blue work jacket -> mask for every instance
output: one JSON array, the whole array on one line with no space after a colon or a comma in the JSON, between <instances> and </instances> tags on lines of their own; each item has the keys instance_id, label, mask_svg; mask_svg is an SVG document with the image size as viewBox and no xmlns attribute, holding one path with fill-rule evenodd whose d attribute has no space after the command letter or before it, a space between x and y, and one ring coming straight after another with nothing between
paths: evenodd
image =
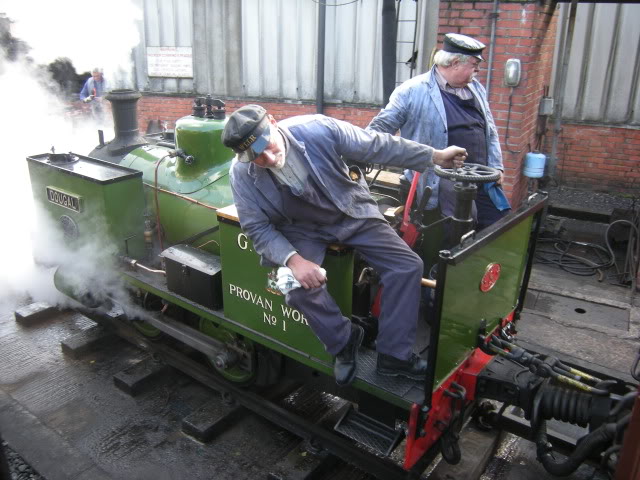
<instances>
[{"instance_id":1,"label":"blue work jacket","mask_svg":"<svg viewBox=\"0 0 640 480\"><path fill-rule=\"evenodd\" d=\"M412 78L395 89L387 105L370 123L366 130L395 134L399 130L402 137L431 146L438 149L443 149L449 146L446 114L439 86L434 74L435 65L430 71ZM486 122L486 135L488 158L487 166L504 171L501 148L496 127L489 107L485 89L475 78L468 86L481 109ZM432 167L426 175L421 177L417 191L422 192L428 184L433 190L426 208L431 210L437 206L439 180ZM411 181L412 172L406 172L405 176Z\"/></svg>"},{"instance_id":2,"label":"blue work jacket","mask_svg":"<svg viewBox=\"0 0 640 480\"><path fill-rule=\"evenodd\" d=\"M369 132L345 122L320 115L296 116L278 123L278 127L289 141L289 148L296 149L304 160L310 174L324 193L342 213L354 219L371 218L384 219L371 195L364 178L355 181L350 178L348 168L342 158L424 171L432 165L433 148L389 134ZM268 266L283 265L286 258L295 249L287 239L287 230L294 222L283 213L283 200L274 180L267 170L252 163L241 163L234 159L230 171L230 181L235 204L242 229L252 241L256 251L261 257L261 264Z\"/></svg>"}]
</instances>

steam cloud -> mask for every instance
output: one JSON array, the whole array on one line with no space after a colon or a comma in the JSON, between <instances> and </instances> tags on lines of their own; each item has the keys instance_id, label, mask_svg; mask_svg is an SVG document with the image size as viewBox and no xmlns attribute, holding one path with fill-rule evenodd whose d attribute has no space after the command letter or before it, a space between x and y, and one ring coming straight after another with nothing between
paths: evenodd
<instances>
[{"instance_id":1,"label":"steam cloud","mask_svg":"<svg viewBox=\"0 0 640 480\"><path fill-rule=\"evenodd\" d=\"M32 47L26 55L10 62L6 51L0 48L0 103L3 107L0 117L0 131L3 135L2 169L4 180L0 189L0 215L4 231L0 238L0 311L13 308L28 295L31 299L61 305L64 300L53 286L51 270L35 264L32 257L33 250L44 252L52 263L69 262L81 276L96 271L96 265L87 261L105 254L101 244L90 241L80 251L69 251L63 239L57 237L54 229L35 210L25 157L48 152L53 148L59 153L71 151L86 155L98 144L97 125L87 117L72 117L68 101L57 97L51 81L36 64L45 64L62 57L70 58L78 72L89 71L94 67L102 67L111 88L131 87L131 50L139 43L138 22L143 14L128 1L113 1L95 11L84 1L51 2L47 1L32 2L0 0L0 28L11 20L10 33ZM107 139L113 136L113 131L104 131Z\"/></svg>"}]
</instances>

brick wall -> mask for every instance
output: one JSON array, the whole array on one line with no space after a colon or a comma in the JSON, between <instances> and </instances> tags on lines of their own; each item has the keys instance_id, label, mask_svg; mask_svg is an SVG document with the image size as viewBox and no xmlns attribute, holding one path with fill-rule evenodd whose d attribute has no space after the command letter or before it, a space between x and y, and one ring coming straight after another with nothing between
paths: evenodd
<instances>
[{"instance_id":1,"label":"brick wall","mask_svg":"<svg viewBox=\"0 0 640 480\"><path fill-rule=\"evenodd\" d=\"M176 120L183 116L191 114L194 96L173 96L151 95L145 94L138 103L138 121L140 130L145 133L150 121L155 120L166 122L168 128L173 128ZM241 106L253 102L258 103L263 106L278 120L297 115L316 113L315 103L294 103L258 100L253 98L252 100L225 100L227 113L230 113ZM355 105L351 106L345 105L335 106L325 105L325 114L334 118L347 121L364 129L380 109L376 107L366 107Z\"/></svg>"},{"instance_id":2,"label":"brick wall","mask_svg":"<svg viewBox=\"0 0 640 480\"><path fill-rule=\"evenodd\" d=\"M569 124L564 124L559 138L558 147L557 179L562 185L596 191L632 193L636 195L640 192L640 130L636 129ZM551 138L547 138L546 152L551 150Z\"/></svg>"}]
</instances>

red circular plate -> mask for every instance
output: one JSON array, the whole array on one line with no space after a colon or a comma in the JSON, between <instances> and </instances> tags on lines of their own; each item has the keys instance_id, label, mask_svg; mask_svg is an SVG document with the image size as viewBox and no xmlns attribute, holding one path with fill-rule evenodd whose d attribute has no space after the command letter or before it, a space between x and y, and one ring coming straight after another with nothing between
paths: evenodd
<instances>
[{"instance_id":1,"label":"red circular plate","mask_svg":"<svg viewBox=\"0 0 640 480\"><path fill-rule=\"evenodd\" d=\"M485 272L481 280L480 285L480 290L483 292L487 292L492 289L498 280L500 276L501 269L501 265L497 263L491 263L486 267Z\"/></svg>"}]
</instances>

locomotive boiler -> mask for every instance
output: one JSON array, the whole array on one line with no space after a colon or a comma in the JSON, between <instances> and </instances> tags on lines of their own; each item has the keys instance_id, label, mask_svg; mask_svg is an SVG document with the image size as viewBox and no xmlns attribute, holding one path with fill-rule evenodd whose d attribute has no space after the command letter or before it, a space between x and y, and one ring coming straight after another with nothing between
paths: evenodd
<instances>
[{"instance_id":1,"label":"locomotive boiler","mask_svg":"<svg viewBox=\"0 0 640 480\"><path fill-rule=\"evenodd\" d=\"M149 341L169 337L202 354L208 366L234 388L273 385L284 377L312 383L351 402L331 433L314 433L324 448L379 475L419 475L437 451L452 464L460 460L457 436L464 421L474 412L483 413L485 421L537 440L539 458L550 472L562 475L620 443L632 397L626 386L568 366L554 358L526 353L515 343L515 324L523 306L546 195L534 193L518 209L481 233L471 230L470 207L477 183L495 179L496 172L475 168L437 172L458 182L459 200L455 217L425 226L415 190L416 185L393 187L371 184L372 193L391 224L437 273L434 279L425 279L425 317L420 319L417 348L430 364L426 382L378 376L375 371L376 301L380 287L377 275L354 251L339 244L329 247L323 266L327 270L328 288L344 315L364 327L366 333L355 382L339 389L332 380L332 359L310 329L304 315L287 305L276 284L276 269L261 266L250 239L243 233L233 204L228 173L235 154L220 142L226 119L224 103L208 96L195 98L192 114L177 120L174 131L143 137L138 132L136 113L139 92L124 90L110 92L116 137L100 144L87 156L74 153L32 155L28 160L34 200L66 246L80 255L92 251L95 268L90 274L76 272L77 262L61 263L54 274L57 288L81 304L86 314L101 318L109 313L127 321ZM591 429L566 460L555 460L545 425L548 419L558 419ZM477 409L484 398L522 407L526 421L516 427L488 408ZM431 234L443 223L450 223L458 241L454 248L442 249ZM397 449L402 449L402 464L398 466L388 458ZM364 457L359 445L365 445L379 455ZM105 285L104 276L116 278Z\"/></svg>"}]
</instances>

